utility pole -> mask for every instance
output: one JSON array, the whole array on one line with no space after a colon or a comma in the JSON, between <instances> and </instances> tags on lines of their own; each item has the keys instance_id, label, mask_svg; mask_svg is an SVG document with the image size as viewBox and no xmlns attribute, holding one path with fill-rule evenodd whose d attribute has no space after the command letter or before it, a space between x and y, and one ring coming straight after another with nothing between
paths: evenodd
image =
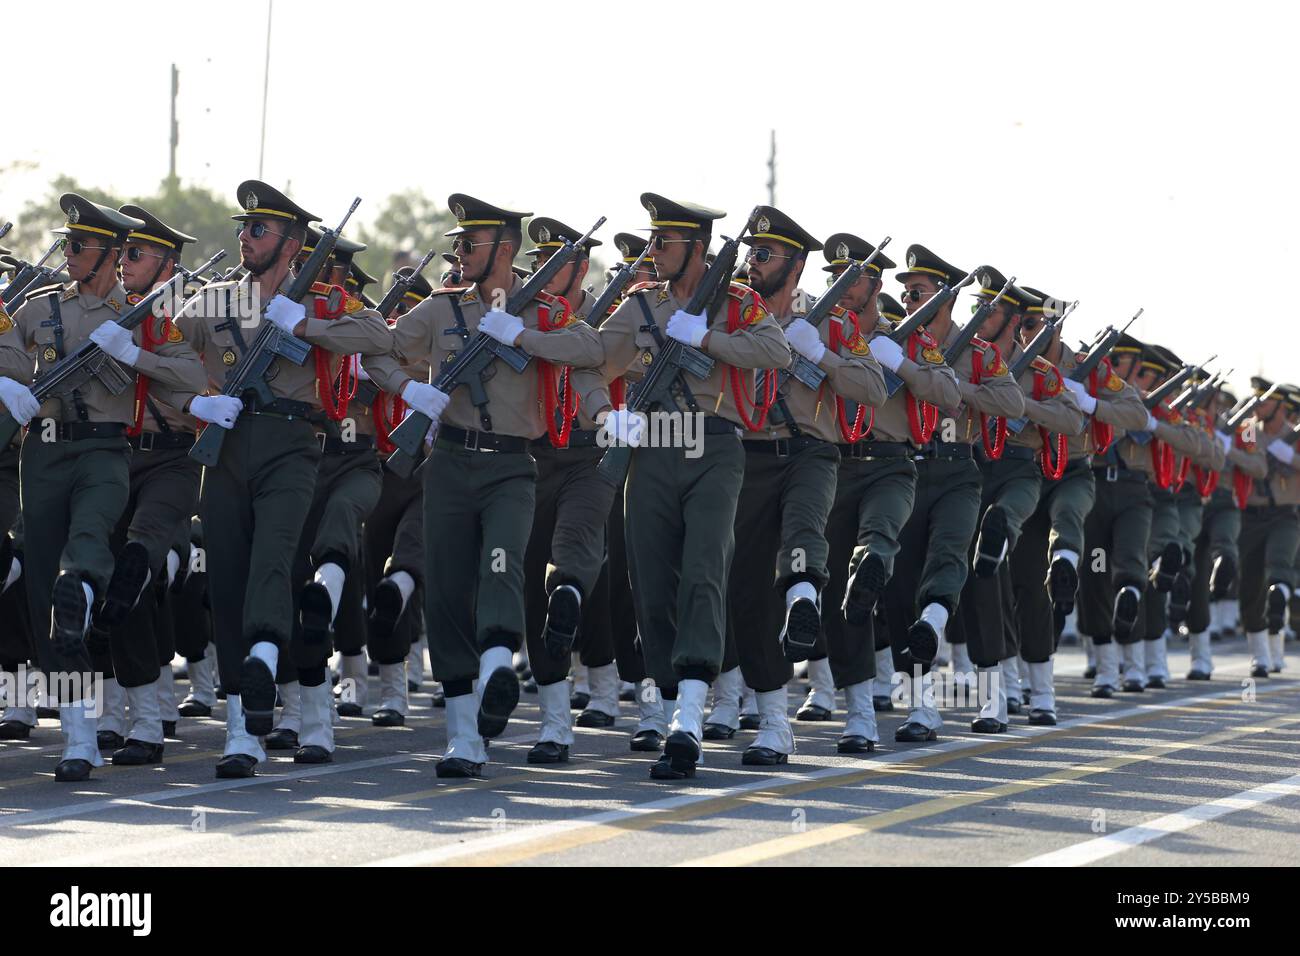
<instances>
[{"instance_id":1,"label":"utility pole","mask_svg":"<svg viewBox=\"0 0 1300 956\"><path fill-rule=\"evenodd\" d=\"M177 182L176 156L179 136L177 114L178 78L178 70L174 62L171 66L170 122L169 154L169 183L173 185Z\"/></svg>"},{"instance_id":2,"label":"utility pole","mask_svg":"<svg viewBox=\"0 0 1300 956\"><path fill-rule=\"evenodd\" d=\"M776 136L774 128L770 135L770 151L768 163L767 162L769 173L767 184L768 192L768 204L772 206L776 205L775 195L776 177Z\"/></svg>"},{"instance_id":3,"label":"utility pole","mask_svg":"<svg viewBox=\"0 0 1300 956\"><path fill-rule=\"evenodd\" d=\"M269 84L269 67L271 51L271 39L273 0L268 0L267 30L264 69L264 84L262 106L261 128L258 169L258 180L263 179L263 172L265 145L267 107Z\"/></svg>"}]
</instances>

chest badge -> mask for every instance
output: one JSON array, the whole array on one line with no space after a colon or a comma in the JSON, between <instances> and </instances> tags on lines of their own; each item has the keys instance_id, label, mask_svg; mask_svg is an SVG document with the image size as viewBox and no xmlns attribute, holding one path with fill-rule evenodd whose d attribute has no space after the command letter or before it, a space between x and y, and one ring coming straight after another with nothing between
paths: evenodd
<instances>
[{"instance_id":1,"label":"chest badge","mask_svg":"<svg viewBox=\"0 0 1300 956\"><path fill-rule=\"evenodd\" d=\"M57 359L57 350L52 346L47 346L43 352L43 358L46 363L54 363Z\"/></svg>"},{"instance_id":2,"label":"chest badge","mask_svg":"<svg viewBox=\"0 0 1300 956\"><path fill-rule=\"evenodd\" d=\"M224 365L228 366L232 366L236 363L237 359L236 353L230 349L225 349L222 354L221 359Z\"/></svg>"}]
</instances>

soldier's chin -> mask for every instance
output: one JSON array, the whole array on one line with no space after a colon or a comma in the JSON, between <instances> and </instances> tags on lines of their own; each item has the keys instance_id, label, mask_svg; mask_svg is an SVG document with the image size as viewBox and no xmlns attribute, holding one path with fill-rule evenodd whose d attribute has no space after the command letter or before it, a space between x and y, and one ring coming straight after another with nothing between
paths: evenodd
<instances>
[{"instance_id":1,"label":"soldier's chin","mask_svg":"<svg viewBox=\"0 0 1300 956\"><path fill-rule=\"evenodd\" d=\"M245 254L241 254L241 264L248 272L251 276L258 276L269 269L275 258L269 255L262 261L257 260L250 255Z\"/></svg>"}]
</instances>

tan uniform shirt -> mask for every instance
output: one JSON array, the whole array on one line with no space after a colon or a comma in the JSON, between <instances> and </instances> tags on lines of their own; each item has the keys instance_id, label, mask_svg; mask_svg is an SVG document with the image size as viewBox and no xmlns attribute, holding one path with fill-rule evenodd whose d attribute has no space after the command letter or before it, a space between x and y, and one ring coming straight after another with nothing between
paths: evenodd
<instances>
[{"instance_id":1,"label":"tan uniform shirt","mask_svg":"<svg viewBox=\"0 0 1300 956\"><path fill-rule=\"evenodd\" d=\"M1137 390L1111 371L1105 381L1100 382L1096 398L1097 404L1092 416L1096 420L1112 426L1113 437L1116 441L1130 430L1137 431L1144 429L1147 421L1147 411ZM1082 434L1070 436L1068 446L1071 459L1096 452L1092 442L1091 428L1086 428ZM1085 356L1063 348L1058 366L1062 374L1068 377Z\"/></svg>"},{"instance_id":2,"label":"tan uniform shirt","mask_svg":"<svg viewBox=\"0 0 1300 956\"><path fill-rule=\"evenodd\" d=\"M59 362L51 301L57 295L63 330L64 355L71 355L89 338L91 332L106 320L117 320L129 310L126 291L118 282L103 299L81 291L79 285L70 285L57 292L29 299L12 318L0 314L0 374L29 385L37 374L44 374ZM134 370L172 389L201 391L205 376L192 344L174 336L151 352L142 351L134 367L121 364L128 379ZM134 423L134 388L130 385L115 396L96 378L92 378L78 390L89 422ZM69 423L79 420L73 396L62 399L50 396L43 404L36 419L53 418ZM144 329L139 325L132 333L135 344L142 345Z\"/></svg>"},{"instance_id":3,"label":"tan uniform shirt","mask_svg":"<svg viewBox=\"0 0 1300 956\"><path fill-rule=\"evenodd\" d=\"M910 401L927 402L941 409L955 407L961 402L960 388L954 371L945 364L937 347L923 347L918 350L916 363L907 357L908 348L904 344L904 358L895 373L905 384L875 410L875 416L869 436L870 440L890 442L906 442L914 444L908 411ZM889 325L882 320L869 336L888 335Z\"/></svg>"},{"instance_id":4,"label":"tan uniform shirt","mask_svg":"<svg viewBox=\"0 0 1300 956\"><path fill-rule=\"evenodd\" d=\"M479 322L489 309L476 288L437 291L399 318L393 330L394 346L391 354L366 357L364 366L380 389L397 395L412 377L407 369L423 360L431 364L430 382L476 336ZM531 361L519 375L497 360L484 373L493 433L531 439L539 438L547 429L538 386L539 362ZM564 301L544 294L521 310L524 329L517 344L526 353L558 366L595 367L602 359L599 336L591 326L570 315L564 326L549 332L538 331L539 308L551 309L552 322L559 323ZM440 421L470 431L484 428L466 387L455 388ZM458 333L452 297L459 303L469 337L467 341ZM509 293L517 291L523 283L515 276Z\"/></svg>"},{"instance_id":5,"label":"tan uniform shirt","mask_svg":"<svg viewBox=\"0 0 1300 956\"><path fill-rule=\"evenodd\" d=\"M1005 361L994 361L995 354L991 345L976 337L958 359L954 367L961 395L960 405L942 409L942 414L957 423L955 442L970 442L978 440L980 429L979 412L991 416L1021 418L1025 412L1024 394L1019 385L1010 377ZM983 356L983 373L979 386L971 383L974 357L977 353ZM954 322L941 345L941 352L956 340L962 328ZM942 421L935 436L944 441Z\"/></svg>"},{"instance_id":6,"label":"tan uniform shirt","mask_svg":"<svg viewBox=\"0 0 1300 956\"><path fill-rule=\"evenodd\" d=\"M740 427L741 417L736 408L728 366L742 370L740 389L751 400L755 394L753 369L784 368L791 362L790 351L780 328L752 290L743 285L733 284L729 295L737 301L742 320L735 332L727 332L730 302L710 317L709 334L703 351L716 361L713 370L703 381L683 372L683 378L697 400L700 412L724 418ZM609 408L609 399L600 397L599 389L625 373L629 388L640 379L659 351L651 332L641 330L646 323L643 302L666 340L667 319L686 304L678 301L666 280L634 291L602 325L599 334L604 358L599 373L574 373L583 405L594 418Z\"/></svg>"},{"instance_id":7,"label":"tan uniform shirt","mask_svg":"<svg viewBox=\"0 0 1300 956\"><path fill-rule=\"evenodd\" d=\"M1068 437L1077 436L1083 432L1087 419L1074 396L1063 384L1061 374L1053 364L1038 356L1020 377L1018 382L1024 394L1025 416L1030 422L1018 433L1008 432L1008 443L1038 450L1042 448L1042 437L1036 425L1047 429L1049 433L1064 435ZM1035 400L1033 396L1036 377L1040 373L1043 377L1043 400ZM1023 353L1017 343L1013 348L1010 359L1013 363Z\"/></svg>"}]
</instances>

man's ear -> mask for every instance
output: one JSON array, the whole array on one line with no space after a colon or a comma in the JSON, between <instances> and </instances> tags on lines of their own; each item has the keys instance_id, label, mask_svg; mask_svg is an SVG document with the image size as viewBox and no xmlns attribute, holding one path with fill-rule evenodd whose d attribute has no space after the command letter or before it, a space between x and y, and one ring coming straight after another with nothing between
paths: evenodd
<instances>
[{"instance_id":1,"label":"man's ear","mask_svg":"<svg viewBox=\"0 0 1300 956\"><path fill-rule=\"evenodd\" d=\"M303 245L303 240L287 237L281 255L285 257L285 261L292 262L301 252Z\"/></svg>"}]
</instances>

